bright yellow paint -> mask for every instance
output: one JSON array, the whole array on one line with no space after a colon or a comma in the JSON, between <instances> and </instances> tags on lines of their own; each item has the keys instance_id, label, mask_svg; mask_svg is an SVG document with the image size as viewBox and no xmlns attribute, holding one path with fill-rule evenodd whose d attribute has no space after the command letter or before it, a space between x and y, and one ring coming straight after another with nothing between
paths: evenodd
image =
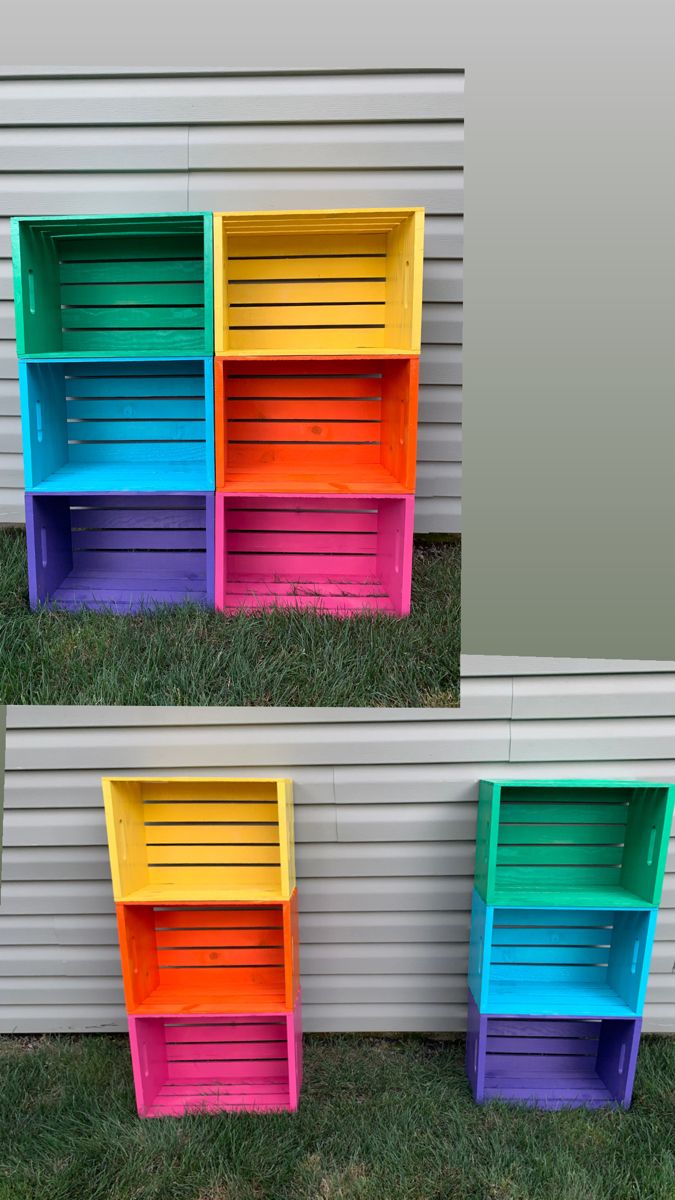
<instances>
[{"instance_id":1,"label":"bright yellow paint","mask_svg":"<svg viewBox=\"0 0 675 1200\"><path fill-rule=\"evenodd\" d=\"M291 781L273 778L127 777L102 779L114 896L115 900L130 903L154 903L199 900L288 900L295 884L294 852Z\"/></svg>"},{"instance_id":2,"label":"bright yellow paint","mask_svg":"<svg viewBox=\"0 0 675 1200\"><path fill-rule=\"evenodd\" d=\"M368 354L379 353L407 355L420 353L421 333L424 211L420 208L391 208L387 209L319 210L214 214L215 349L218 355ZM364 280L373 280L383 290L375 292Z\"/></svg>"}]
</instances>

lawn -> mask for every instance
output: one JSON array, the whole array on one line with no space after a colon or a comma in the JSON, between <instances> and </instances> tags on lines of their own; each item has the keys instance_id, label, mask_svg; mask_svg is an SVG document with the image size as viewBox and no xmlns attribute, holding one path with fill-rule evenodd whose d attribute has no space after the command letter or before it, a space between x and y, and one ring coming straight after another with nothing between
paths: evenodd
<instances>
[{"instance_id":1,"label":"lawn","mask_svg":"<svg viewBox=\"0 0 675 1200\"><path fill-rule=\"evenodd\" d=\"M311 611L281 609L228 616L195 606L168 607L131 617L91 612L72 614L46 609L32 613L28 606L24 531L13 529L0 532L0 702L23 704L213 705L414 707L459 704L460 591L460 540L417 542L414 557L412 615L404 620L376 614L347 620Z\"/></svg>"},{"instance_id":2,"label":"lawn","mask_svg":"<svg viewBox=\"0 0 675 1200\"><path fill-rule=\"evenodd\" d=\"M225 1115L142 1121L136 1118L127 1041L121 1035L0 1039L0 1200L673 1200L675 1189L675 1039L645 1038L641 1048L633 1105L629 1112L572 1110L553 1113L494 1105L479 1109L472 1102L463 1071L463 1040L444 1041L412 1036L402 1038L319 1036L305 1038L305 1080L299 1112L294 1115Z\"/></svg>"}]
</instances>

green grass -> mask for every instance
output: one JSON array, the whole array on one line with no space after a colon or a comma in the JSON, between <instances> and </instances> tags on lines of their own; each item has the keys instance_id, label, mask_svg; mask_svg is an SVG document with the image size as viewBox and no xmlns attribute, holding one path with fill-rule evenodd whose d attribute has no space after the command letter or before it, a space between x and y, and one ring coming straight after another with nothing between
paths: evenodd
<instances>
[{"instance_id":1,"label":"green grass","mask_svg":"<svg viewBox=\"0 0 675 1200\"><path fill-rule=\"evenodd\" d=\"M307 611L276 610L228 616L193 605L144 612L137 616L116 616L111 613L41 611L31 612L28 605L24 531L13 529L0 532L0 702L20 704L239 705L404 707L457 705L459 701L460 585L460 547L458 541L415 547L412 617L400 620L378 614L347 620Z\"/></svg>"},{"instance_id":2,"label":"green grass","mask_svg":"<svg viewBox=\"0 0 675 1200\"><path fill-rule=\"evenodd\" d=\"M632 1109L549 1113L499 1105L478 1108L472 1102L463 1069L463 1042L419 1038L315 1037L305 1038L305 1085L297 1115L223 1115L142 1121L135 1116L129 1056L125 1037L0 1039L0 1200L673 1200L675 1193L675 1039L648 1038L643 1041Z\"/></svg>"}]
</instances>

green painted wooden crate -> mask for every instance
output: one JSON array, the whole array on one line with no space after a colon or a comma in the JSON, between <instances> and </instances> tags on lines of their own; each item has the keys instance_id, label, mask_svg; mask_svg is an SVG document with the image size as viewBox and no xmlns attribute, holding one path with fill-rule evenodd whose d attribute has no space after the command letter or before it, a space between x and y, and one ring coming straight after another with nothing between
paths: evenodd
<instances>
[{"instance_id":1,"label":"green painted wooden crate","mask_svg":"<svg viewBox=\"0 0 675 1200\"><path fill-rule=\"evenodd\" d=\"M210 213L154 213L121 215L12 218L11 226L18 355L28 358L133 357L206 355L213 354L213 273L212 218Z\"/></svg>"},{"instance_id":2,"label":"green painted wooden crate","mask_svg":"<svg viewBox=\"0 0 675 1200\"><path fill-rule=\"evenodd\" d=\"M476 847L475 887L487 904L517 906L590 906L620 908L659 906L675 797L675 786L635 782L587 780L527 780L480 783Z\"/></svg>"}]
</instances>

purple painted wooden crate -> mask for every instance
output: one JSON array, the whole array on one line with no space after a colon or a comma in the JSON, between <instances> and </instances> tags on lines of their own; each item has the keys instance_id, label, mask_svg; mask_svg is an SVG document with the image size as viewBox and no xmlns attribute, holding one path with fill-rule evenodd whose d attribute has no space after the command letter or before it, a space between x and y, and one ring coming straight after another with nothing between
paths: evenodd
<instances>
[{"instance_id":1,"label":"purple painted wooden crate","mask_svg":"<svg viewBox=\"0 0 675 1200\"><path fill-rule=\"evenodd\" d=\"M631 1101L642 1019L524 1018L481 1014L469 992L466 1067L475 1100L480 1103L495 1099L522 1103L541 1108L629 1106Z\"/></svg>"},{"instance_id":2,"label":"purple painted wooden crate","mask_svg":"<svg viewBox=\"0 0 675 1200\"><path fill-rule=\"evenodd\" d=\"M212 493L136 493L83 495L26 493L26 523L30 607L48 603L73 611L83 608L131 613L147 606L193 602L214 605L214 498Z\"/></svg>"}]
</instances>

